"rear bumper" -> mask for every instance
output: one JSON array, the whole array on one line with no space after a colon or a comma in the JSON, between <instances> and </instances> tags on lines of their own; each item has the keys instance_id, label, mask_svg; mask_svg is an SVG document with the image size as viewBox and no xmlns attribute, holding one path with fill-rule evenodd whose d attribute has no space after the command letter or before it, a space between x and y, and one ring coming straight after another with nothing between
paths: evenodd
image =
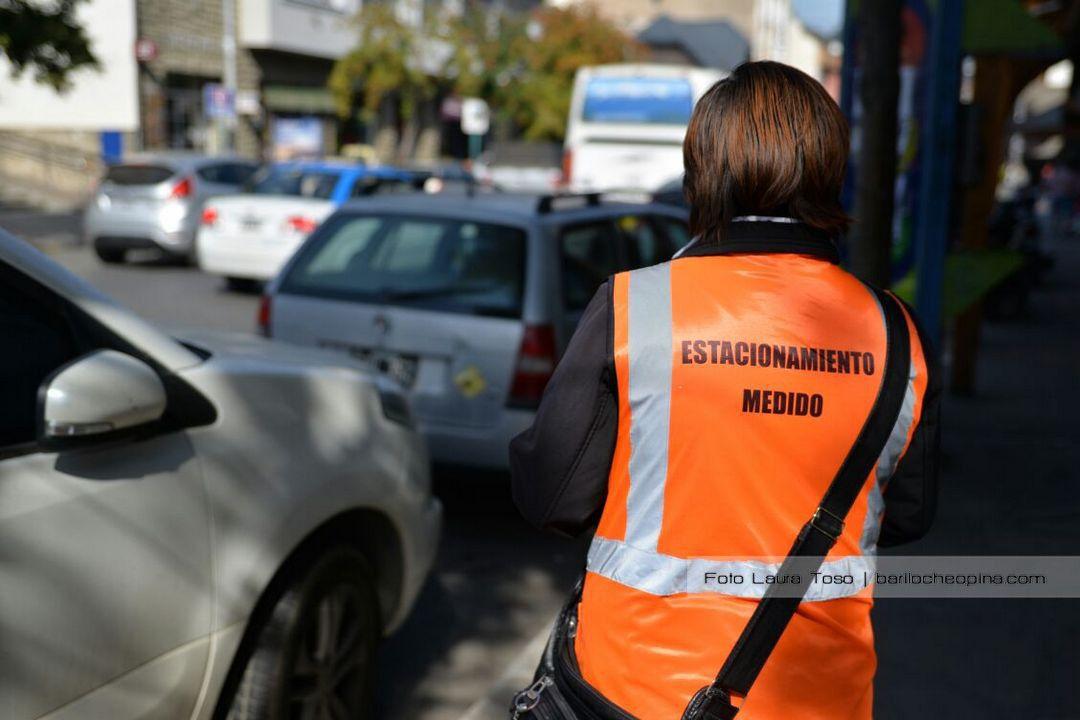
<instances>
[{"instance_id":1,"label":"rear bumper","mask_svg":"<svg viewBox=\"0 0 1080 720\"><path fill-rule=\"evenodd\" d=\"M90 240L95 248L108 250L151 249L161 249L160 245L151 239L143 237L131 237L104 235L94 237Z\"/></svg>"},{"instance_id":2,"label":"rear bumper","mask_svg":"<svg viewBox=\"0 0 1080 720\"><path fill-rule=\"evenodd\" d=\"M86 242L111 249L133 249L156 248L177 255L188 255L194 245L195 227L186 216L174 222L161 223L151 214L144 218L118 216L114 213L104 212L91 205L84 215L83 236Z\"/></svg>"},{"instance_id":3,"label":"rear bumper","mask_svg":"<svg viewBox=\"0 0 1080 720\"><path fill-rule=\"evenodd\" d=\"M442 424L419 422L420 430L424 434L432 460L438 463L442 463L497 470L509 469L509 443L516 436L532 425L535 411L508 409L502 411L496 425L481 428L461 427Z\"/></svg>"},{"instance_id":4,"label":"rear bumper","mask_svg":"<svg viewBox=\"0 0 1080 720\"><path fill-rule=\"evenodd\" d=\"M265 281L274 278L289 259L302 241L295 243L283 243L274 246L256 245L218 236L208 237L206 233L200 233L196 242L198 263L203 271L211 274L229 277L246 278Z\"/></svg>"}]
</instances>

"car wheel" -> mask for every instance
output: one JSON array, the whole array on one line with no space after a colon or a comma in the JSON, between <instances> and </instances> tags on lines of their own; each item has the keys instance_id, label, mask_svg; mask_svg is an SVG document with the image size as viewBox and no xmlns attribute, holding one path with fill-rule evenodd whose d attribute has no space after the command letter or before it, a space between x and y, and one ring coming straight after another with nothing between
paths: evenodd
<instances>
[{"instance_id":1,"label":"car wheel","mask_svg":"<svg viewBox=\"0 0 1080 720\"><path fill-rule=\"evenodd\" d=\"M119 264L123 262L125 258L125 249L103 247L99 245L95 245L95 252L98 258L103 262L107 264Z\"/></svg>"},{"instance_id":2,"label":"car wheel","mask_svg":"<svg viewBox=\"0 0 1080 720\"><path fill-rule=\"evenodd\" d=\"M370 717L374 682L375 653L381 632L377 598L369 566L361 554L350 548L337 548L324 553L309 570L292 582L277 600L268 619L260 631L256 645L242 676L228 716L230 720L359 720Z\"/></svg>"},{"instance_id":3,"label":"car wheel","mask_svg":"<svg viewBox=\"0 0 1080 720\"><path fill-rule=\"evenodd\" d=\"M251 278L247 278L231 276L227 276L225 279L226 288L230 291L248 293L254 292L259 286L258 281Z\"/></svg>"}]
</instances>

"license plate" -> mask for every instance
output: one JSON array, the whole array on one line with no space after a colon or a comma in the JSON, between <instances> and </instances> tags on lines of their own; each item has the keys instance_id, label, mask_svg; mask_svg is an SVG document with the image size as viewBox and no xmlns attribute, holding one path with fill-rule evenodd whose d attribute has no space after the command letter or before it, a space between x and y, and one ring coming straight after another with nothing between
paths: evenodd
<instances>
[{"instance_id":1,"label":"license plate","mask_svg":"<svg viewBox=\"0 0 1080 720\"><path fill-rule=\"evenodd\" d=\"M415 383L420 359L415 355L395 353L351 344L333 340L319 340L318 345L324 348L345 352L351 357L358 360L375 371L394 380L406 389L411 389Z\"/></svg>"},{"instance_id":2,"label":"license plate","mask_svg":"<svg viewBox=\"0 0 1080 720\"><path fill-rule=\"evenodd\" d=\"M240 223L243 230L247 232L253 232L258 230L262 224L262 220L255 217L243 217Z\"/></svg>"}]
</instances>

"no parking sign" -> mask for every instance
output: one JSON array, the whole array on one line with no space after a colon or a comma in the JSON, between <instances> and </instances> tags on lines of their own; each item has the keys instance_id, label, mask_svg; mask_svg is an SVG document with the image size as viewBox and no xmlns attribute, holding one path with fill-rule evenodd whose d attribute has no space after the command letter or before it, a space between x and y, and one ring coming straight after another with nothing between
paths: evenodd
<instances>
[{"instance_id":1,"label":"no parking sign","mask_svg":"<svg viewBox=\"0 0 1080 720\"><path fill-rule=\"evenodd\" d=\"M223 84L209 83L203 86L203 113L208 118L230 118L235 116L234 93L228 90Z\"/></svg>"}]
</instances>

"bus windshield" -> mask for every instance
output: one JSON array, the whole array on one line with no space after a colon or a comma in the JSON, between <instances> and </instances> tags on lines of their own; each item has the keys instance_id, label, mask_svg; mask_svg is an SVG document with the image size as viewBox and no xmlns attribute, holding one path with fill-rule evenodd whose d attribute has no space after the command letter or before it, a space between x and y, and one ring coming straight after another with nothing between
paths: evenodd
<instances>
[{"instance_id":1,"label":"bus windshield","mask_svg":"<svg viewBox=\"0 0 1080 720\"><path fill-rule=\"evenodd\" d=\"M586 86L581 120L588 122L657 125L685 125L689 120L693 106L693 95L690 82L683 78L612 77L596 77L589 80Z\"/></svg>"}]
</instances>

